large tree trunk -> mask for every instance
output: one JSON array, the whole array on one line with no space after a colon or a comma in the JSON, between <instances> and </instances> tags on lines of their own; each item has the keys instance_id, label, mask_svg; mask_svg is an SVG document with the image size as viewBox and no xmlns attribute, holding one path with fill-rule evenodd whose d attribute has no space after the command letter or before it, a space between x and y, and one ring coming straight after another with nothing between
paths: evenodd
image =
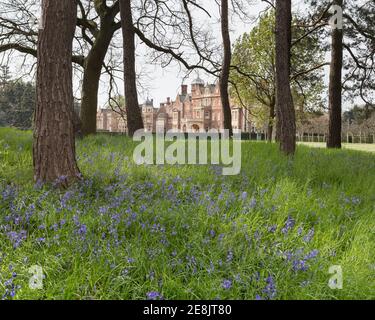
<instances>
[{"instance_id":1,"label":"large tree trunk","mask_svg":"<svg viewBox=\"0 0 375 320\"><path fill-rule=\"evenodd\" d=\"M232 54L231 49L231 43L229 31L229 19L228 0L221 0L221 29L223 42L224 54L222 69L220 77L220 89L224 120L224 129L229 130L229 134L230 138L233 134L232 121L232 116L228 91L228 86L230 71L231 58Z\"/></svg>"},{"instance_id":2,"label":"large tree trunk","mask_svg":"<svg viewBox=\"0 0 375 320\"><path fill-rule=\"evenodd\" d=\"M276 107L280 123L280 148L283 153L287 155L292 155L295 153L296 145L296 119L294 106L290 84L290 68L291 34L291 23L292 19L291 10L291 0L277 0L276 3L276 102L277 106Z\"/></svg>"},{"instance_id":3,"label":"large tree trunk","mask_svg":"<svg viewBox=\"0 0 375 320\"><path fill-rule=\"evenodd\" d=\"M80 117L82 122L82 131L83 135L96 134L96 120L98 104L98 94L100 78L105 57L113 35L112 31L108 33L101 31L96 40L85 61L83 81L82 84L82 100Z\"/></svg>"},{"instance_id":4,"label":"large tree trunk","mask_svg":"<svg viewBox=\"0 0 375 320\"><path fill-rule=\"evenodd\" d=\"M327 148L341 148L342 118L342 78L343 56L343 29L336 28L332 30L332 41L330 74L329 89L329 131L327 143ZM334 5L338 5L342 7L343 3L343 0L334 0Z\"/></svg>"},{"instance_id":5,"label":"large tree trunk","mask_svg":"<svg viewBox=\"0 0 375 320\"><path fill-rule=\"evenodd\" d=\"M273 131L275 120L275 103L271 103L271 104L269 107L269 115L267 132L268 142L270 142L271 143L273 139Z\"/></svg>"},{"instance_id":6,"label":"large tree trunk","mask_svg":"<svg viewBox=\"0 0 375 320\"><path fill-rule=\"evenodd\" d=\"M73 112L72 65L71 61L72 53L72 43L76 24L77 10L76 0L43 0L42 5L43 24L38 36L37 71L37 103L35 115L35 122L33 152L34 176L35 181L46 182L54 182L58 181L60 185L66 186L80 176L75 157L75 144L73 124Z\"/></svg>"},{"instance_id":7,"label":"large tree trunk","mask_svg":"<svg viewBox=\"0 0 375 320\"><path fill-rule=\"evenodd\" d=\"M120 6L123 40L124 62L124 75L125 95L125 99L127 122L128 132L129 136L133 136L136 131L144 128L142 116L138 101L138 96L136 83L135 60L135 35L133 27L133 23L131 7L131 0L120 0Z\"/></svg>"},{"instance_id":8,"label":"large tree trunk","mask_svg":"<svg viewBox=\"0 0 375 320\"><path fill-rule=\"evenodd\" d=\"M98 104L98 97L99 83L105 58L116 28L114 18L119 9L112 8L112 10L105 13L100 19L100 29L89 53L85 60L83 81L82 84L82 96L81 111L80 115L82 123L82 135L96 134L96 120Z\"/></svg>"}]
</instances>

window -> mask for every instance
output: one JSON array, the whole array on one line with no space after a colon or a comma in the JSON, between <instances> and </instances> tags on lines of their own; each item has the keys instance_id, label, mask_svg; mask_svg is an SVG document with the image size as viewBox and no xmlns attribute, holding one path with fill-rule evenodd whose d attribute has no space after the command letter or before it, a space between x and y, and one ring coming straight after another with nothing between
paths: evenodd
<instances>
[{"instance_id":1,"label":"window","mask_svg":"<svg viewBox=\"0 0 375 320\"><path fill-rule=\"evenodd\" d=\"M205 119L210 119L210 112L206 111L205 114Z\"/></svg>"}]
</instances>

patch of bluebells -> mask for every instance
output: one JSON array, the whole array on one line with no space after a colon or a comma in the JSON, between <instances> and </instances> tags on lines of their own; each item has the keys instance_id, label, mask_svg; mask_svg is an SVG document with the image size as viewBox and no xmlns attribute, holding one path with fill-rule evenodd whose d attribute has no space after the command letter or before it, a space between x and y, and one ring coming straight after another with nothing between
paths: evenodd
<instances>
[{"instance_id":1,"label":"patch of bluebells","mask_svg":"<svg viewBox=\"0 0 375 320\"><path fill-rule=\"evenodd\" d=\"M222 192L218 195L215 188L206 190L199 186L191 186L181 179L171 182L166 180L162 189L158 183L145 182L126 185L127 181L99 187L90 179L81 180L72 191L65 192L60 199L55 199L53 206L59 211L67 209L64 213L64 219L46 226L41 224L42 218L37 225L39 230L54 230L57 234L70 218L68 211L74 207L73 228L73 234L84 240L96 240L92 244L94 255L97 259L107 251L116 252L113 243L117 246L132 238L143 236L143 233L158 240L145 250L150 260L156 260L168 251L169 264L173 269L186 275L187 271L193 275L202 270L214 277L224 271L234 259L239 251L235 248L228 251L224 251L231 239L231 233L238 231L248 218L244 216L243 221L235 219L230 209L223 212L223 205L229 208L240 205L249 209L264 206L263 202L245 192L234 193L229 186L223 186ZM168 241L167 235L177 236L194 230L196 224L188 219L179 221L178 227L169 224L170 221L164 219L155 202L156 194L158 203L167 200L173 214L181 204L192 206L206 206L210 217L219 212L226 217L222 221L230 223L231 230L220 234L220 225L208 224L209 228L204 233L207 246L204 250L214 250L219 248L223 254L221 261L213 258L208 264L202 262L202 256L195 249L196 243L190 246L185 242L188 255L180 259L176 250L170 253L174 249ZM318 250L306 253L300 252L289 253L288 265L289 263L295 272L308 270L308 262L318 256ZM277 225L266 226L255 231L247 226L245 228L254 245L254 241L259 242L255 249L262 250L271 243L263 243L267 238L266 232L275 233L278 229ZM80 222L80 217L90 212L94 212L93 218L98 218L98 239L91 237L86 239L89 225ZM266 285L261 287L260 299L273 299L277 296L276 283L270 275L266 280ZM27 237L26 230L8 231L3 233L8 235L15 247L19 246ZM244 285L249 285L245 274L243 281L238 274L233 280L225 279L221 281L221 288L228 291L233 287L233 283ZM37 210L43 206L38 205L26 208L27 221L35 214L35 220L42 217ZM282 233L287 234L295 225L295 221L290 215L282 228ZM164 299L160 292L152 291L147 293L147 299L154 300ZM303 238L304 242L309 243L315 235L313 227ZM41 245L46 242L46 236L38 233L38 237L34 240ZM125 261L132 266L131 271L138 266L133 259L125 257ZM16 215L11 215L15 225L20 226L20 217ZM122 276L134 275L128 269L123 269ZM8 294L10 298L15 292L10 285ZM150 273L149 279L156 282L155 273ZM80 203L81 213L76 210L75 203ZM252 281L260 281L260 276L258 272ZM111 268L116 269L117 265L112 261ZM264 190L260 192L262 196L268 191ZM61 238L62 245L65 238L70 238L65 236ZM181 257L185 255L184 251L180 251ZM48 246L52 238L48 237ZM137 231L141 230L141 236Z\"/></svg>"},{"instance_id":2,"label":"patch of bluebells","mask_svg":"<svg viewBox=\"0 0 375 320\"><path fill-rule=\"evenodd\" d=\"M284 234L288 234L291 229L295 226L295 221L292 216L288 216L287 220L284 226L281 231Z\"/></svg>"},{"instance_id":3,"label":"patch of bluebells","mask_svg":"<svg viewBox=\"0 0 375 320\"><path fill-rule=\"evenodd\" d=\"M232 281L228 279L224 279L222 285L223 289L228 290L232 288Z\"/></svg>"},{"instance_id":4,"label":"patch of bluebells","mask_svg":"<svg viewBox=\"0 0 375 320\"><path fill-rule=\"evenodd\" d=\"M361 204L361 202L362 202L360 198L356 196L350 197L344 196L344 203L351 205L357 206Z\"/></svg>"},{"instance_id":5,"label":"patch of bluebells","mask_svg":"<svg viewBox=\"0 0 375 320\"><path fill-rule=\"evenodd\" d=\"M21 288L20 286L15 284L14 280L16 279L17 275L17 273L16 272L12 272L12 276L7 280L4 283L5 291L3 295L2 296L2 300L7 300L12 299L15 297L17 290ZM13 267L11 266L9 268L11 272L13 269Z\"/></svg>"},{"instance_id":6,"label":"patch of bluebells","mask_svg":"<svg viewBox=\"0 0 375 320\"><path fill-rule=\"evenodd\" d=\"M304 272L308 270L310 266L309 263L312 260L318 257L319 253L320 252L316 249L312 250L306 254L303 249L298 249L294 252L290 251L285 252L285 256L287 261L291 263L292 269L295 272L300 272L300 271Z\"/></svg>"},{"instance_id":7,"label":"patch of bluebells","mask_svg":"<svg viewBox=\"0 0 375 320\"><path fill-rule=\"evenodd\" d=\"M275 298L277 293L276 286L276 284L272 276L270 275L269 275L266 280L267 285L266 286L263 291L270 300L271 298L271 300Z\"/></svg>"},{"instance_id":8,"label":"patch of bluebells","mask_svg":"<svg viewBox=\"0 0 375 320\"><path fill-rule=\"evenodd\" d=\"M87 231L87 226L84 224L80 223L80 222L77 216L73 216L73 220L76 226L75 233L81 240L85 240L86 239Z\"/></svg>"},{"instance_id":9,"label":"patch of bluebells","mask_svg":"<svg viewBox=\"0 0 375 320\"><path fill-rule=\"evenodd\" d=\"M9 201L14 200L17 196L17 190L14 186L10 185L6 185L5 189L1 192L3 202L4 201Z\"/></svg>"},{"instance_id":10,"label":"patch of bluebells","mask_svg":"<svg viewBox=\"0 0 375 320\"><path fill-rule=\"evenodd\" d=\"M74 193L73 191L69 191L64 194L60 201L60 205L61 207L57 209L59 211L64 209L72 211L72 206L69 205L69 202L73 199L75 194Z\"/></svg>"},{"instance_id":11,"label":"patch of bluebells","mask_svg":"<svg viewBox=\"0 0 375 320\"><path fill-rule=\"evenodd\" d=\"M13 246L14 249L18 248L25 239L26 241L27 236L27 232L24 230L22 230L18 232L16 231L11 231L7 233L8 238L11 242Z\"/></svg>"},{"instance_id":12,"label":"patch of bluebells","mask_svg":"<svg viewBox=\"0 0 375 320\"><path fill-rule=\"evenodd\" d=\"M164 299L161 293L160 293L156 291L151 291L146 294L147 300L164 300Z\"/></svg>"}]
</instances>

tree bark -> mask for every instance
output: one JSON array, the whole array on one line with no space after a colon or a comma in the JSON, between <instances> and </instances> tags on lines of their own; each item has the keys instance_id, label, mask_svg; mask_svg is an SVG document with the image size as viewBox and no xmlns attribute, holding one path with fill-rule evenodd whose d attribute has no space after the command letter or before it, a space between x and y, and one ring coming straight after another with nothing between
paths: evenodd
<instances>
[{"instance_id":1,"label":"tree bark","mask_svg":"<svg viewBox=\"0 0 375 320\"><path fill-rule=\"evenodd\" d=\"M88 55L85 61L84 69L84 73L82 85L82 96L81 111L80 115L82 123L82 131L83 135L96 134L96 120L98 104L98 97L99 83L105 57L111 41L113 34L110 30L107 31L101 30Z\"/></svg>"},{"instance_id":2,"label":"tree bark","mask_svg":"<svg viewBox=\"0 0 375 320\"><path fill-rule=\"evenodd\" d=\"M269 142L271 143L273 139L273 131L275 120L275 105L274 103L270 103L272 104L268 107L270 108L269 116L267 133L268 141Z\"/></svg>"},{"instance_id":3,"label":"tree bark","mask_svg":"<svg viewBox=\"0 0 375 320\"><path fill-rule=\"evenodd\" d=\"M92 47L84 63L84 73L82 85L82 99L80 116L82 123L82 134L85 135L96 134L96 120L98 104L98 97L99 83L105 58L115 31L118 29L115 21L115 17L119 11L118 7L112 7L111 9L101 13L100 22L100 28Z\"/></svg>"},{"instance_id":4,"label":"tree bark","mask_svg":"<svg viewBox=\"0 0 375 320\"><path fill-rule=\"evenodd\" d=\"M75 144L73 122L73 114L74 110L73 103L72 74L72 43L75 30L77 13L77 5L75 0L42 0L42 27L39 32L37 56L37 103L34 122L35 122L33 151L34 181L47 182L56 182L62 186L66 186L81 176L75 159Z\"/></svg>"},{"instance_id":5,"label":"tree bark","mask_svg":"<svg viewBox=\"0 0 375 320\"><path fill-rule=\"evenodd\" d=\"M233 134L232 121L232 115L231 111L229 95L228 90L228 86L232 53L231 50L231 43L229 31L229 17L228 0L221 0L221 30L223 42L224 54L222 69L220 77L220 89L224 120L224 129L229 130L229 135L231 138Z\"/></svg>"},{"instance_id":6,"label":"tree bark","mask_svg":"<svg viewBox=\"0 0 375 320\"><path fill-rule=\"evenodd\" d=\"M276 99L278 118L280 122L280 148L283 153L287 155L292 155L295 153L296 145L296 119L294 105L291 91L290 82L291 35L291 23L292 19L291 8L291 0L277 0L276 3Z\"/></svg>"},{"instance_id":7,"label":"tree bark","mask_svg":"<svg viewBox=\"0 0 375 320\"><path fill-rule=\"evenodd\" d=\"M329 130L327 144L327 148L341 148L342 146L341 142L342 136L341 137L342 129L342 78L343 56L343 29L336 28L332 30L331 58L329 88ZM342 6L343 4L343 0L334 0L332 4Z\"/></svg>"},{"instance_id":8,"label":"tree bark","mask_svg":"<svg viewBox=\"0 0 375 320\"><path fill-rule=\"evenodd\" d=\"M280 119L281 117L278 111L278 107L276 105L275 107L276 126L275 141L278 143L280 143L281 131L281 121Z\"/></svg>"},{"instance_id":9,"label":"tree bark","mask_svg":"<svg viewBox=\"0 0 375 320\"><path fill-rule=\"evenodd\" d=\"M131 7L131 0L120 0L120 5L121 19L123 38L124 64L124 76L125 98L126 111L128 132L129 136L133 136L136 131L144 128L142 116L138 101L138 96L136 82L135 59L135 35L133 27L133 23Z\"/></svg>"}]
</instances>

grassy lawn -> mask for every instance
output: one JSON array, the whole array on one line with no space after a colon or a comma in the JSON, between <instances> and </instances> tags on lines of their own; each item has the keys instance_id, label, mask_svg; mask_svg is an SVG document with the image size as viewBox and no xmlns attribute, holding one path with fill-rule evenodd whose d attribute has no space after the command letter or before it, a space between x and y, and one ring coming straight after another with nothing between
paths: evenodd
<instances>
[{"instance_id":1,"label":"grassy lawn","mask_svg":"<svg viewBox=\"0 0 375 320\"><path fill-rule=\"evenodd\" d=\"M85 179L68 190L60 191L32 183L31 133L0 128L0 295L5 299L143 299L150 297L173 299L375 299L375 155L351 150L333 151L300 146L294 160L281 157L275 145L248 142L242 143L242 173L232 177L219 175L216 166L136 166L132 159L133 142L125 137L112 137L100 135L79 141L77 147L79 163ZM327 284L331 276L328 271L332 265L341 265L343 272L343 290L331 290ZM43 267L43 289L32 290L29 286L29 268L35 265Z\"/></svg>"},{"instance_id":2,"label":"grassy lawn","mask_svg":"<svg viewBox=\"0 0 375 320\"><path fill-rule=\"evenodd\" d=\"M348 144L347 143L343 144L343 146L344 149L355 150L360 151L371 152L375 152L375 144ZM321 148L325 148L327 144L323 143L313 142L301 142L298 144L305 145L310 147Z\"/></svg>"}]
</instances>

